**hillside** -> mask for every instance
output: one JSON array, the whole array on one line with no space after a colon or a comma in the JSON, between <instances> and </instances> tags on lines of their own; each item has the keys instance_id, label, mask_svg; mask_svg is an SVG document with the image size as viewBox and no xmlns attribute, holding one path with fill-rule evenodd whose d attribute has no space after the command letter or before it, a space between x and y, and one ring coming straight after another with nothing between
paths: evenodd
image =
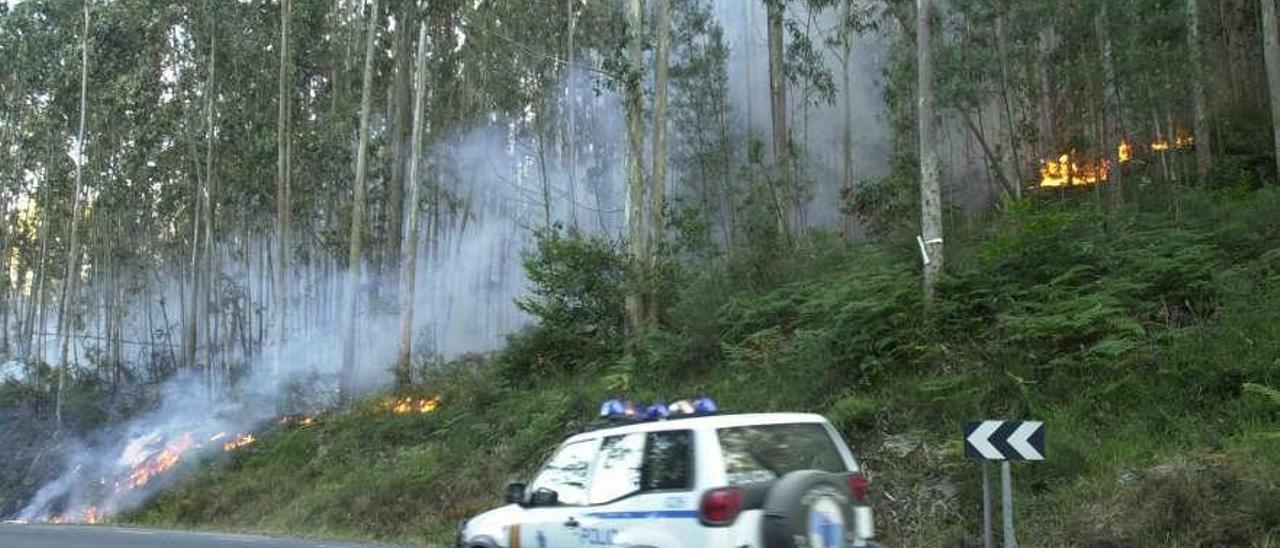
<instances>
[{"instance_id":1,"label":"hillside","mask_svg":"<svg viewBox=\"0 0 1280 548\"><path fill-rule=\"evenodd\" d=\"M1087 194L1010 202L988 217L951 226L949 273L934 304L922 304L915 247L850 246L816 233L789 256L730 256L721 267L680 267L666 273L662 328L623 338L620 252L611 244L562 231L542 234L539 252L525 259L536 295L521 305L542 320L495 353L428 367L413 397L440 399L428 412L395 413L389 394L368 398L348 412L277 426L259 441L195 472L123 521L148 525L233 529L448 543L457 521L499 503L502 484L532 471L563 436L582 427L605 395L624 394L644 400L707 393L731 411L820 411L837 424L871 473L881 537L890 546L972 545L979 522L978 466L964 460L959 433L963 420L1028 416L1047 421L1048 460L1015 467L1020 537L1025 546L1276 546L1280 535L1280 395L1264 387L1280 387L1280 191L1210 190L1163 186L1145 188L1145 202L1108 212Z\"/></svg>"}]
</instances>

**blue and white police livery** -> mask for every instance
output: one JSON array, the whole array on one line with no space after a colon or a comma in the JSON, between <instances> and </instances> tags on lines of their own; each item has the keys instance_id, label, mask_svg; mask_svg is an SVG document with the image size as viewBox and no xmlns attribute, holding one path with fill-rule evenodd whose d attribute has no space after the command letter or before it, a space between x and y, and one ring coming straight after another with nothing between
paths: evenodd
<instances>
[{"instance_id":1,"label":"blue and white police livery","mask_svg":"<svg viewBox=\"0 0 1280 548\"><path fill-rule=\"evenodd\" d=\"M483 513L459 525L458 546L466 548L626 547L673 548L697 547L832 548L875 546L873 520L867 500L867 481L840 435L821 415L788 413L718 415L713 401L705 399L644 407L613 399L601 408L605 426L567 439L528 484L511 484L507 490L508 505Z\"/></svg>"}]
</instances>

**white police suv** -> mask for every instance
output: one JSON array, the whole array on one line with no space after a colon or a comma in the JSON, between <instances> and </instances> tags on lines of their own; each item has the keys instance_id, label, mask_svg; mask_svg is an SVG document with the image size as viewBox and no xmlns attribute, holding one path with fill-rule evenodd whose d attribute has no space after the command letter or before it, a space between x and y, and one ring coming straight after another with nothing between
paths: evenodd
<instances>
[{"instance_id":1,"label":"white police suv","mask_svg":"<svg viewBox=\"0 0 1280 548\"><path fill-rule=\"evenodd\" d=\"M463 548L634 547L667 548L725 547L730 548L837 548L875 546L872 512L866 501L868 483L838 432L820 415L789 413L745 414L715 414L715 403L708 398L640 408L619 400L606 401L598 428L567 439L528 485L510 484L505 495L509 504L460 523L458 545Z\"/></svg>"}]
</instances>

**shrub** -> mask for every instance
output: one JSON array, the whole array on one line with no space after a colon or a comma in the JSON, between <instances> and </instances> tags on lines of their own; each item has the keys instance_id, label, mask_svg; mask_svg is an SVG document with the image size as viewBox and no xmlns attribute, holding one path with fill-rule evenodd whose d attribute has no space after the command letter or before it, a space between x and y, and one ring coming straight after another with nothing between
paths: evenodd
<instances>
[{"instance_id":1,"label":"shrub","mask_svg":"<svg viewBox=\"0 0 1280 548\"><path fill-rule=\"evenodd\" d=\"M548 370L569 371L594 360L602 353L615 352L621 345L623 324L626 275L626 260L615 243L558 226L538 232L536 249L524 258L523 266L530 283L529 296L517 300L516 307L538 319L536 325L509 339L509 346L498 359L510 379L525 379Z\"/></svg>"}]
</instances>

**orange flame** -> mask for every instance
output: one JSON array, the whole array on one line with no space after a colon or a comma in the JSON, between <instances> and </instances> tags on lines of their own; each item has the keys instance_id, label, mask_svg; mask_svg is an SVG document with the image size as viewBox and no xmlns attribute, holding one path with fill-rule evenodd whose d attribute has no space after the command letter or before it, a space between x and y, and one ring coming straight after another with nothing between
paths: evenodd
<instances>
[{"instance_id":1,"label":"orange flame","mask_svg":"<svg viewBox=\"0 0 1280 548\"><path fill-rule=\"evenodd\" d=\"M1056 160L1049 160L1043 161L1040 171L1039 187L1058 187L1095 184L1106 180L1110 171L1110 164L1106 159L1098 161L1088 160L1082 164L1073 159L1071 153L1063 154Z\"/></svg>"},{"instance_id":2,"label":"orange flame","mask_svg":"<svg viewBox=\"0 0 1280 548\"><path fill-rule=\"evenodd\" d=\"M396 414L409 414L414 413L423 414L427 414L436 410L440 403L440 399L437 395L432 397L422 398L406 397L396 398L392 397L387 399L384 403L385 408Z\"/></svg>"},{"instance_id":3,"label":"orange flame","mask_svg":"<svg viewBox=\"0 0 1280 548\"><path fill-rule=\"evenodd\" d=\"M134 466L129 475L124 481L124 486L129 489L136 489L144 486L154 477L174 467L180 460L184 454L196 445L193 435L189 433L185 433L173 442L168 444L164 449Z\"/></svg>"},{"instance_id":4,"label":"orange flame","mask_svg":"<svg viewBox=\"0 0 1280 548\"><path fill-rule=\"evenodd\" d=\"M312 426L318 423L318 417L314 415L284 415L276 422L281 426L286 426L295 425L304 428Z\"/></svg>"},{"instance_id":5,"label":"orange flame","mask_svg":"<svg viewBox=\"0 0 1280 548\"><path fill-rule=\"evenodd\" d=\"M1132 157L1132 151L1130 143L1126 140L1122 140L1118 146L1117 151L1117 156L1119 163L1128 163Z\"/></svg>"},{"instance_id":6,"label":"orange flame","mask_svg":"<svg viewBox=\"0 0 1280 548\"><path fill-rule=\"evenodd\" d=\"M102 514L96 506L90 505L83 512L83 522L87 524L97 524L101 522L103 518Z\"/></svg>"},{"instance_id":7,"label":"orange flame","mask_svg":"<svg viewBox=\"0 0 1280 548\"><path fill-rule=\"evenodd\" d=\"M239 434L230 441L223 444L223 451L228 452L247 446L256 442L257 438L251 434Z\"/></svg>"},{"instance_id":8,"label":"orange flame","mask_svg":"<svg viewBox=\"0 0 1280 548\"><path fill-rule=\"evenodd\" d=\"M1160 138L1151 143L1151 150L1158 152L1164 152L1170 150L1170 144L1166 139Z\"/></svg>"},{"instance_id":9,"label":"orange flame","mask_svg":"<svg viewBox=\"0 0 1280 548\"><path fill-rule=\"evenodd\" d=\"M1180 130L1175 142L1175 146L1179 149L1190 149L1194 147L1195 143L1195 139L1192 135Z\"/></svg>"}]
</instances>

